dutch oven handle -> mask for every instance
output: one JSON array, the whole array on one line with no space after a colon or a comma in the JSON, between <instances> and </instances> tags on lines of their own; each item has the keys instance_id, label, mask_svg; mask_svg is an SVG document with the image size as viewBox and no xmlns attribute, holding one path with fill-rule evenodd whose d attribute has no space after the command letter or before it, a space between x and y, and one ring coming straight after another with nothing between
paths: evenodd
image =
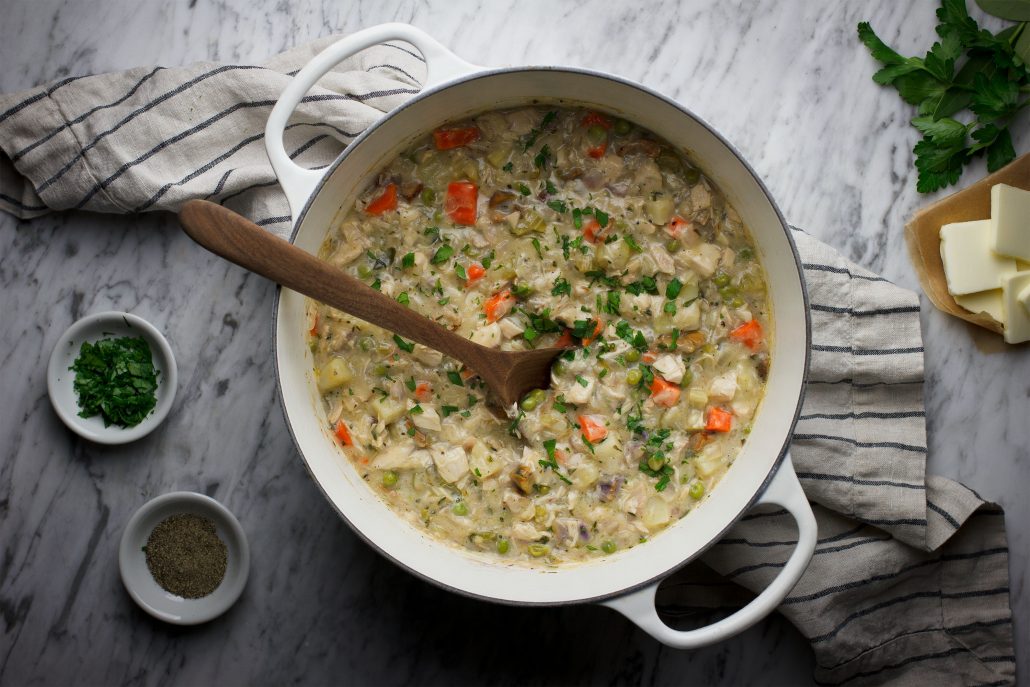
<instances>
[{"instance_id":1,"label":"dutch oven handle","mask_svg":"<svg viewBox=\"0 0 1030 687\"><path fill-rule=\"evenodd\" d=\"M271 111L265 130L265 147L273 169L287 197L295 220L322 178L324 171L310 170L293 163L284 147L283 134L289 118L302 99L318 80L344 59L364 49L392 40L399 40L412 44L422 53L427 65L427 76L422 88L426 90L462 75L483 69L463 60L421 30L404 23L388 23L371 27L347 36L327 47L300 70L287 86Z\"/></svg>"},{"instance_id":2,"label":"dutch oven handle","mask_svg":"<svg viewBox=\"0 0 1030 687\"><path fill-rule=\"evenodd\" d=\"M685 649L697 648L718 642L741 632L771 613L794 587L806 569L813 555L817 537L817 525L811 508L801 487L788 454L782 462L773 478L755 505L774 504L784 507L793 517L798 525L798 543L784 567L770 585L748 604L731 615L711 625L687 631L673 630L659 618L655 605L655 597L660 581L628 594L601 603L620 612L654 638L671 647Z\"/></svg>"}]
</instances>

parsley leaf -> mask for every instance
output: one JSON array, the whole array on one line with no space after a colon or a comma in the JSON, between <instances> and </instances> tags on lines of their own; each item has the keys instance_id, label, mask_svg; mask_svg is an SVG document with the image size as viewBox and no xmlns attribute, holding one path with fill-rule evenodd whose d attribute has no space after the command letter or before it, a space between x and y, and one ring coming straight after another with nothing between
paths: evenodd
<instances>
[{"instance_id":1,"label":"parsley leaf","mask_svg":"<svg viewBox=\"0 0 1030 687\"><path fill-rule=\"evenodd\" d=\"M431 260L431 264L441 264L447 261L454 253L454 248L448 244L443 244L435 253Z\"/></svg>"},{"instance_id":2,"label":"parsley leaf","mask_svg":"<svg viewBox=\"0 0 1030 687\"><path fill-rule=\"evenodd\" d=\"M105 427L113 424L124 427L137 426L156 406L157 372L154 368L150 346L143 337L104 338L94 343L84 342L77 357L69 369L75 372L73 388L77 395L80 417L102 416Z\"/></svg>"},{"instance_id":3,"label":"parsley leaf","mask_svg":"<svg viewBox=\"0 0 1030 687\"><path fill-rule=\"evenodd\" d=\"M571 284L565 279L559 276L555 279L553 287L550 294L554 296L565 295L571 295Z\"/></svg>"},{"instance_id":4,"label":"parsley leaf","mask_svg":"<svg viewBox=\"0 0 1030 687\"><path fill-rule=\"evenodd\" d=\"M393 340L400 349L410 353L414 351L414 343L406 341L399 336L395 334L392 336Z\"/></svg>"}]
</instances>

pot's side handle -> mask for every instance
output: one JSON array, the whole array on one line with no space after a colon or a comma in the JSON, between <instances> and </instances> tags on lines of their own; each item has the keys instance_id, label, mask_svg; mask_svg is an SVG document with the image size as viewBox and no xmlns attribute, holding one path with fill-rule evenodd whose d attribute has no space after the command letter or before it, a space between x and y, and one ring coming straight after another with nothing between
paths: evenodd
<instances>
[{"instance_id":1,"label":"pot's side handle","mask_svg":"<svg viewBox=\"0 0 1030 687\"><path fill-rule=\"evenodd\" d=\"M628 594L602 603L620 612L654 638L671 647L685 649L697 648L721 641L741 632L771 613L794 587L804 572L813 555L817 537L817 525L811 508L801 487L788 453L757 504L776 504L785 508L796 520L798 527L798 543L784 567L770 585L748 604L733 614L711 625L687 631L678 631L669 627L659 618L655 606L655 595L660 582Z\"/></svg>"},{"instance_id":2,"label":"pot's side handle","mask_svg":"<svg viewBox=\"0 0 1030 687\"><path fill-rule=\"evenodd\" d=\"M287 86L271 111L265 130L265 144L267 153L275 173L287 196L292 213L296 219L325 172L306 169L293 163L284 147L283 136L289 117L315 83L338 63L361 50L392 40L401 40L414 45L423 55L427 64L427 75L423 90L430 88L457 77L481 69L461 59L427 34L411 25L399 23L388 23L367 28L345 37L327 47L300 70Z\"/></svg>"}]
</instances>

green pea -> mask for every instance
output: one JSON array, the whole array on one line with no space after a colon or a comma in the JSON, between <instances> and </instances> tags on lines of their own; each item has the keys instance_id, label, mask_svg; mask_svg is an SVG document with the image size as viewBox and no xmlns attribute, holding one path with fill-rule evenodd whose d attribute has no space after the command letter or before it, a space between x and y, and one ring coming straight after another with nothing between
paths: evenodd
<instances>
[{"instance_id":1,"label":"green pea","mask_svg":"<svg viewBox=\"0 0 1030 687\"><path fill-rule=\"evenodd\" d=\"M607 133L605 129L598 125L593 125L587 129L586 135L589 142L593 145L599 145L607 139Z\"/></svg>"},{"instance_id":2,"label":"green pea","mask_svg":"<svg viewBox=\"0 0 1030 687\"><path fill-rule=\"evenodd\" d=\"M496 546L497 553L501 554L505 554L509 551L510 545L508 539L498 539Z\"/></svg>"},{"instance_id":3,"label":"green pea","mask_svg":"<svg viewBox=\"0 0 1030 687\"><path fill-rule=\"evenodd\" d=\"M705 492L705 486L703 482L699 480L697 480L690 485L688 489L688 493L692 499L697 500L701 499Z\"/></svg>"},{"instance_id":4,"label":"green pea","mask_svg":"<svg viewBox=\"0 0 1030 687\"><path fill-rule=\"evenodd\" d=\"M546 398L546 392L541 389L534 389L524 396L520 404L521 409L528 412L532 411L538 407Z\"/></svg>"},{"instance_id":5,"label":"green pea","mask_svg":"<svg viewBox=\"0 0 1030 687\"><path fill-rule=\"evenodd\" d=\"M635 348L632 348L624 354L624 357L627 362L634 363L640 360L641 354L639 350Z\"/></svg>"},{"instance_id":6,"label":"green pea","mask_svg":"<svg viewBox=\"0 0 1030 687\"><path fill-rule=\"evenodd\" d=\"M547 495L550 490L550 486L545 484L538 484L534 485L534 489L541 495Z\"/></svg>"},{"instance_id":7,"label":"green pea","mask_svg":"<svg viewBox=\"0 0 1030 687\"><path fill-rule=\"evenodd\" d=\"M640 383L642 376L642 371L638 368L633 368L628 371L626 375L626 381L629 385L634 386Z\"/></svg>"},{"instance_id":8,"label":"green pea","mask_svg":"<svg viewBox=\"0 0 1030 687\"><path fill-rule=\"evenodd\" d=\"M731 285L730 285L719 288L719 293L724 301L730 301L737 296L739 292L737 288Z\"/></svg>"},{"instance_id":9,"label":"green pea","mask_svg":"<svg viewBox=\"0 0 1030 687\"><path fill-rule=\"evenodd\" d=\"M730 301L730 305L735 308L739 308L745 305L745 301L741 297L737 296Z\"/></svg>"},{"instance_id":10,"label":"green pea","mask_svg":"<svg viewBox=\"0 0 1030 687\"><path fill-rule=\"evenodd\" d=\"M617 546L612 540L608 540L603 542L601 546L601 550L606 554L612 554L617 550Z\"/></svg>"},{"instance_id":11,"label":"green pea","mask_svg":"<svg viewBox=\"0 0 1030 687\"><path fill-rule=\"evenodd\" d=\"M753 259L754 255L753 250L749 247L744 247L738 251L737 255L738 259L744 261L748 261Z\"/></svg>"},{"instance_id":12,"label":"green pea","mask_svg":"<svg viewBox=\"0 0 1030 687\"><path fill-rule=\"evenodd\" d=\"M527 284L523 283L517 283L513 286L512 293L518 298L524 298L530 295L532 291L531 287Z\"/></svg>"},{"instance_id":13,"label":"green pea","mask_svg":"<svg viewBox=\"0 0 1030 687\"><path fill-rule=\"evenodd\" d=\"M684 173L684 177L687 182L692 185L697 183L700 181L701 173L695 168L687 168Z\"/></svg>"},{"instance_id":14,"label":"green pea","mask_svg":"<svg viewBox=\"0 0 1030 687\"><path fill-rule=\"evenodd\" d=\"M684 373L683 377L681 381L681 387L686 387L690 385L693 380L693 376L692 372L688 369Z\"/></svg>"},{"instance_id":15,"label":"green pea","mask_svg":"<svg viewBox=\"0 0 1030 687\"><path fill-rule=\"evenodd\" d=\"M398 481L398 474L394 471L390 470L383 473L382 478L382 485L388 488L392 487L396 485Z\"/></svg>"},{"instance_id":16,"label":"green pea","mask_svg":"<svg viewBox=\"0 0 1030 687\"><path fill-rule=\"evenodd\" d=\"M428 206L433 204L436 199L436 194L433 190L428 188L424 188L421 193L421 199L424 205Z\"/></svg>"},{"instance_id":17,"label":"green pea","mask_svg":"<svg viewBox=\"0 0 1030 687\"><path fill-rule=\"evenodd\" d=\"M631 129L631 124L627 121L623 119L616 119L613 125L613 130L618 136L623 136L629 133Z\"/></svg>"},{"instance_id":18,"label":"green pea","mask_svg":"<svg viewBox=\"0 0 1030 687\"><path fill-rule=\"evenodd\" d=\"M561 360L557 360L552 366L552 371L556 376L560 376L567 372L568 368L567 364Z\"/></svg>"},{"instance_id":19,"label":"green pea","mask_svg":"<svg viewBox=\"0 0 1030 687\"><path fill-rule=\"evenodd\" d=\"M452 511L455 515L460 516L466 516L468 513L468 508L464 502L458 502L452 507Z\"/></svg>"},{"instance_id":20,"label":"green pea","mask_svg":"<svg viewBox=\"0 0 1030 687\"><path fill-rule=\"evenodd\" d=\"M550 552L550 547L544 544L539 543L530 544L527 548L529 553L534 557L541 557L545 555Z\"/></svg>"},{"instance_id":21,"label":"green pea","mask_svg":"<svg viewBox=\"0 0 1030 687\"><path fill-rule=\"evenodd\" d=\"M367 352L372 351L375 347L375 342L373 338L369 337L364 337L359 340L359 346L361 350Z\"/></svg>"},{"instance_id":22,"label":"green pea","mask_svg":"<svg viewBox=\"0 0 1030 687\"><path fill-rule=\"evenodd\" d=\"M376 365L373 369L374 374L381 377L387 375L389 369L387 365L381 363Z\"/></svg>"},{"instance_id":23,"label":"green pea","mask_svg":"<svg viewBox=\"0 0 1030 687\"><path fill-rule=\"evenodd\" d=\"M648 467L652 470L657 471L663 468L666 462L665 457L661 455L656 454L649 457L647 461Z\"/></svg>"},{"instance_id":24,"label":"green pea","mask_svg":"<svg viewBox=\"0 0 1030 687\"><path fill-rule=\"evenodd\" d=\"M362 264L358 266L357 270L359 277L363 278L367 278L371 276L372 272L372 268L366 264Z\"/></svg>"},{"instance_id":25,"label":"green pea","mask_svg":"<svg viewBox=\"0 0 1030 687\"><path fill-rule=\"evenodd\" d=\"M656 162L661 169L671 172L679 171L681 167L680 159L675 155L668 151L662 151L657 158Z\"/></svg>"},{"instance_id":26,"label":"green pea","mask_svg":"<svg viewBox=\"0 0 1030 687\"><path fill-rule=\"evenodd\" d=\"M670 240L665 243L666 250L670 253L675 253L681 250L682 244L678 241L674 240Z\"/></svg>"},{"instance_id":27,"label":"green pea","mask_svg":"<svg viewBox=\"0 0 1030 687\"><path fill-rule=\"evenodd\" d=\"M731 279L729 275L724 272L719 271L715 276L713 280L716 286L721 288L726 286L730 284Z\"/></svg>"}]
</instances>

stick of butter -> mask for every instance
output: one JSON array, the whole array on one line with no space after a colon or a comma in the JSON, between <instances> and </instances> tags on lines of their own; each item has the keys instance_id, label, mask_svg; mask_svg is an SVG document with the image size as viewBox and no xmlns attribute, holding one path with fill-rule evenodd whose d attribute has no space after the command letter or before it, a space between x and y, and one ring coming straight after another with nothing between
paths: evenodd
<instances>
[{"instance_id":1,"label":"stick of butter","mask_svg":"<svg viewBox=\"0 0 1030 687\"><path fill-rule=\"evenodd\" d=\"M1030 191L1003 184L997 184L991 187L991 247L997 253L1030 262Z\"/></svg>"},{"instance_id":2,"label":"stick of butter","mask_svg":"<svg viewBox=\"0 0 1030 687\"><path fill-rule=\"evenodd\" d=\"M954 296L954 300L963 308L977 314L984 312L997 321L1004 324L1003 299L1001 288L972 294Z\"/></svg>"},{"instance_id":3,"label":"stick of butter","mask_svg":"<svg viewBox=\"0 0 1030 687\"><path fill-rule=\"evenodd\" d=\"M1030 340L1030 312L1021 301L1030 289L1030 272L1021 272L1007 276L1002 279L1003 302L1002 302L1005 318L1004 338L1007 343L1019 343Z\"/></svg>"},{"instance_id":4,"label":"stick of butter","mask_svg":"<svg viewBox=\"0 0 1030 687\"><path fill-rule=\"evenodd\" d=\"M1017 297L1018 301L1022 304L1027 313L1030 314L1030 285L1028 285L1020 291Z\"/></svg>"},{"instance_id":5,"label":"stick of butter","mask_svg":"<svg viewBox=\"0 0 1030 687\"><path fill-rule=\"evenodd\" d=\"M1017 271L1016 263L1014 259L997 255L991 250L991 220L980 220L943 225L940 231L942 257L948 289L952 295L965 295L999 288L1004 277Z\"/></svg>"}]
</instances>

